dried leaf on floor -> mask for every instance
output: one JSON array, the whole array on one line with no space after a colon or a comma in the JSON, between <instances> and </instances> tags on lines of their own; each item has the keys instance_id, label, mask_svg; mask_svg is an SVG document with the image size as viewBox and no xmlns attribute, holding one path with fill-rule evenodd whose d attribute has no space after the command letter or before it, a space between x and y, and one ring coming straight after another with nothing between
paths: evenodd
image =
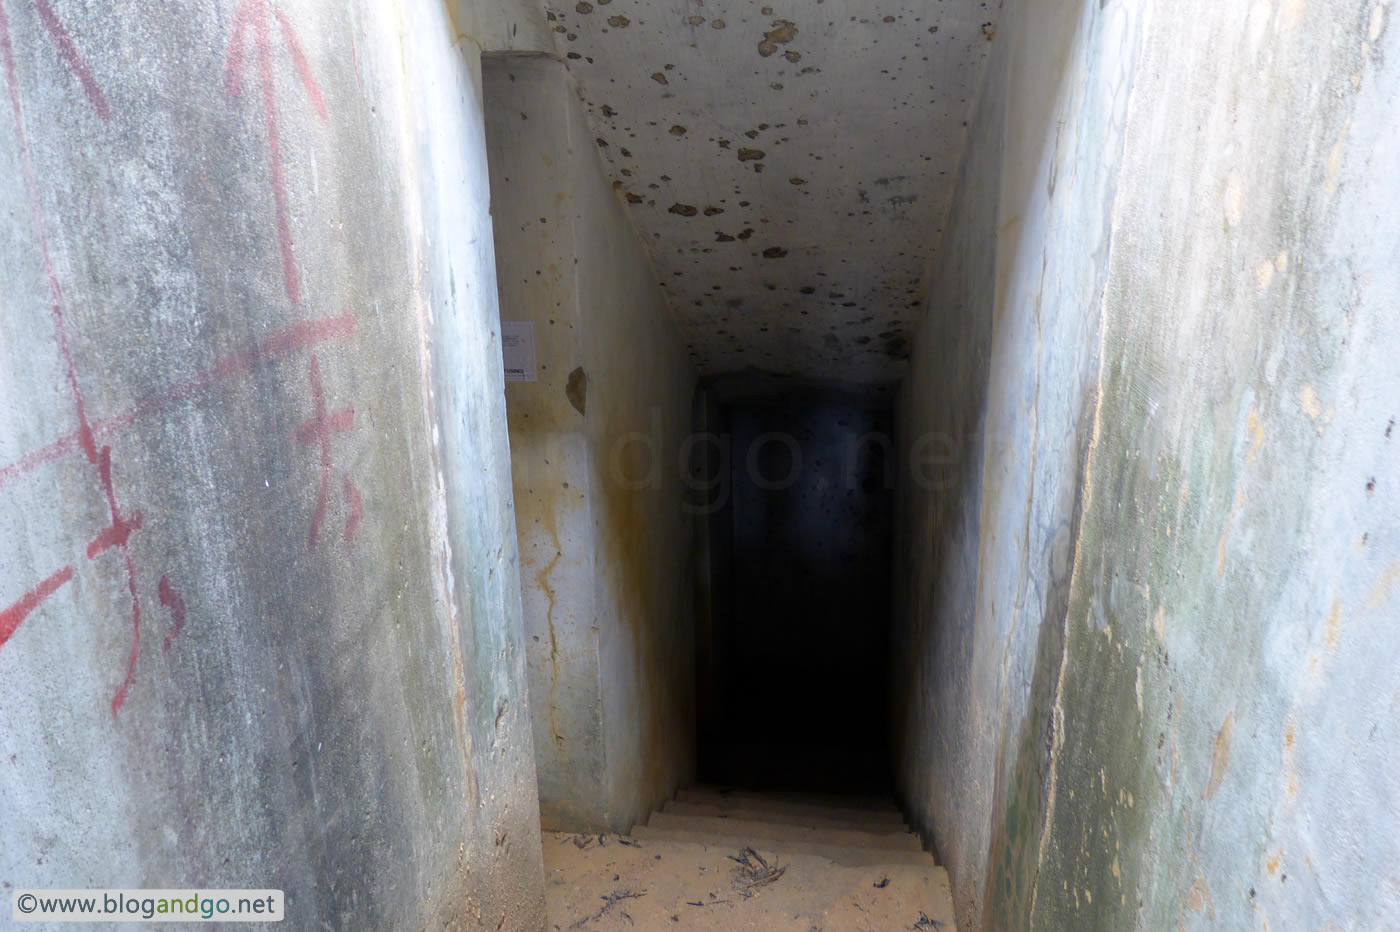
<instances>
[{"instance_id":1,"label":"dried leaf on floor","mask_svg":"<svg viewBox=\"0 0 1400 932\"><path fill-rule=\"evenodd\" d=\"M753 847L746 847L740 851L740 857L729 856L739 865L734 872L734 886L742 892L774 882L785 873L786 867L771 866Z\"/></svg>"}]
</instances>

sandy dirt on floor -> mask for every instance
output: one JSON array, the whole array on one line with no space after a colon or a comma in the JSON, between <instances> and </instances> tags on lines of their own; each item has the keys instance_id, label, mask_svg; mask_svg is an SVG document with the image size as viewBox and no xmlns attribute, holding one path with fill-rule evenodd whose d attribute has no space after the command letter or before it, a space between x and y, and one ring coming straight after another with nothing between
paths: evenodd
<instances>
[{"instance_id":1,"label":"sandy dirt on floor","mask_svg":"<svg viewBox=\"0 0 1400 932\"><path fill-rule=\"evenodd\" d=\"M617 930L723 930L763 932L956 932L945 875L937 869L905 865L846 867L812 855L778 856L760 845L755 852L737 837L732 848L637 840L617 836L547 833L543 836L549 928L561 932L613 932Z\"/></svg>"}]
</instances>

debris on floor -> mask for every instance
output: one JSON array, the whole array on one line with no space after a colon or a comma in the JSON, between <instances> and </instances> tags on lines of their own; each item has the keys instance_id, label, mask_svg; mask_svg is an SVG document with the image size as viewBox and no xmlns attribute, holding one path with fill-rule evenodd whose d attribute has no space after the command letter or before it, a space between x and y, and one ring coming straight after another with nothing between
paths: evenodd
<instances>
[{"instance_id":1,"label":"debris on floor","mask_svg":"<svg viewBox=\"0 0 1400 932\"><path fill-rule=\"evenodd\" d=\"M617 932L624 930L720 930L730 932L956 932L946 873L910 837L896 811L796 803L782 798L710 796L688 790L666 808L665 829L635 828L632 836L546 833L544 843L549 928L558 932ZM696 819L696 830L684 828L687 817Z\"/></svg>"}]
</instances>

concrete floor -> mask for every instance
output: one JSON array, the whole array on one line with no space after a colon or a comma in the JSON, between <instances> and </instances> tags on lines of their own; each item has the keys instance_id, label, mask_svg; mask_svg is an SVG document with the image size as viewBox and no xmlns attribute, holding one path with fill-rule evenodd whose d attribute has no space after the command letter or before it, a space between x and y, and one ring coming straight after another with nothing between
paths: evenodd
<instances>
[{"instance_id":1,"label":"concrete floor","mask_svg":"<svg viewBox=\"0 0 1400 932\"><path fill-rule=\"evenodd\" d=\"M548 833L543 837L549 929L602 931L627 929L734 930L813 932L856 930L863 932L956 930L947 876L907 830L893 806L863 800L844 807L836 800L683 791L680 800L671 802L628 836Z\"/></svg>"}]
</instances>

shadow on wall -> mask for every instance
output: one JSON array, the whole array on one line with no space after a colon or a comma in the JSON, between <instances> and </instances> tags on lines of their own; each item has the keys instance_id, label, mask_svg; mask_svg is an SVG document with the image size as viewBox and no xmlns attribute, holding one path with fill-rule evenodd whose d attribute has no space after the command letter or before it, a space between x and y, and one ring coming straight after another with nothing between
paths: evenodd
<instances>
[{"instance_id":1,"label":"shadow on wall","mask_svg":"<svg viewBox=\"0 0 1400 932\"><path fill-rule=\"evenodd\" d=\"M1075 69L1083 68L1083 32L1103 15L1078 0L1033 5L1015 1L1003 8L1001 34L972 120L957 190L936 264L928 273L929 302L899 401L899 432L909 453L909 439L929 432L947 438L949 483L935 489L902 476L899 498L895 577L894 721L899 794L907 814L950 872L960 927L1015 927L1024 915L1049 800L1049 747L1055 738L1049 708L1058 685L1070 569L1069 542L1077 537L1079 476L1097 366L1092 314L1106 261L1097 241L1081 241L1099 204L1100 164L1111 159L1111 144L1080 147L1077 134L1113 142L1112 128L1074 129ZM1060 236L1068 259L1047 246L1046 225L1079 225ZM1048 209L1077 190L1084 202L1075 211ZM1078 163L1064 153L1086 152ZM1087 294L1064 296L1071 286Z\"/></svg>"}]
</instances>

